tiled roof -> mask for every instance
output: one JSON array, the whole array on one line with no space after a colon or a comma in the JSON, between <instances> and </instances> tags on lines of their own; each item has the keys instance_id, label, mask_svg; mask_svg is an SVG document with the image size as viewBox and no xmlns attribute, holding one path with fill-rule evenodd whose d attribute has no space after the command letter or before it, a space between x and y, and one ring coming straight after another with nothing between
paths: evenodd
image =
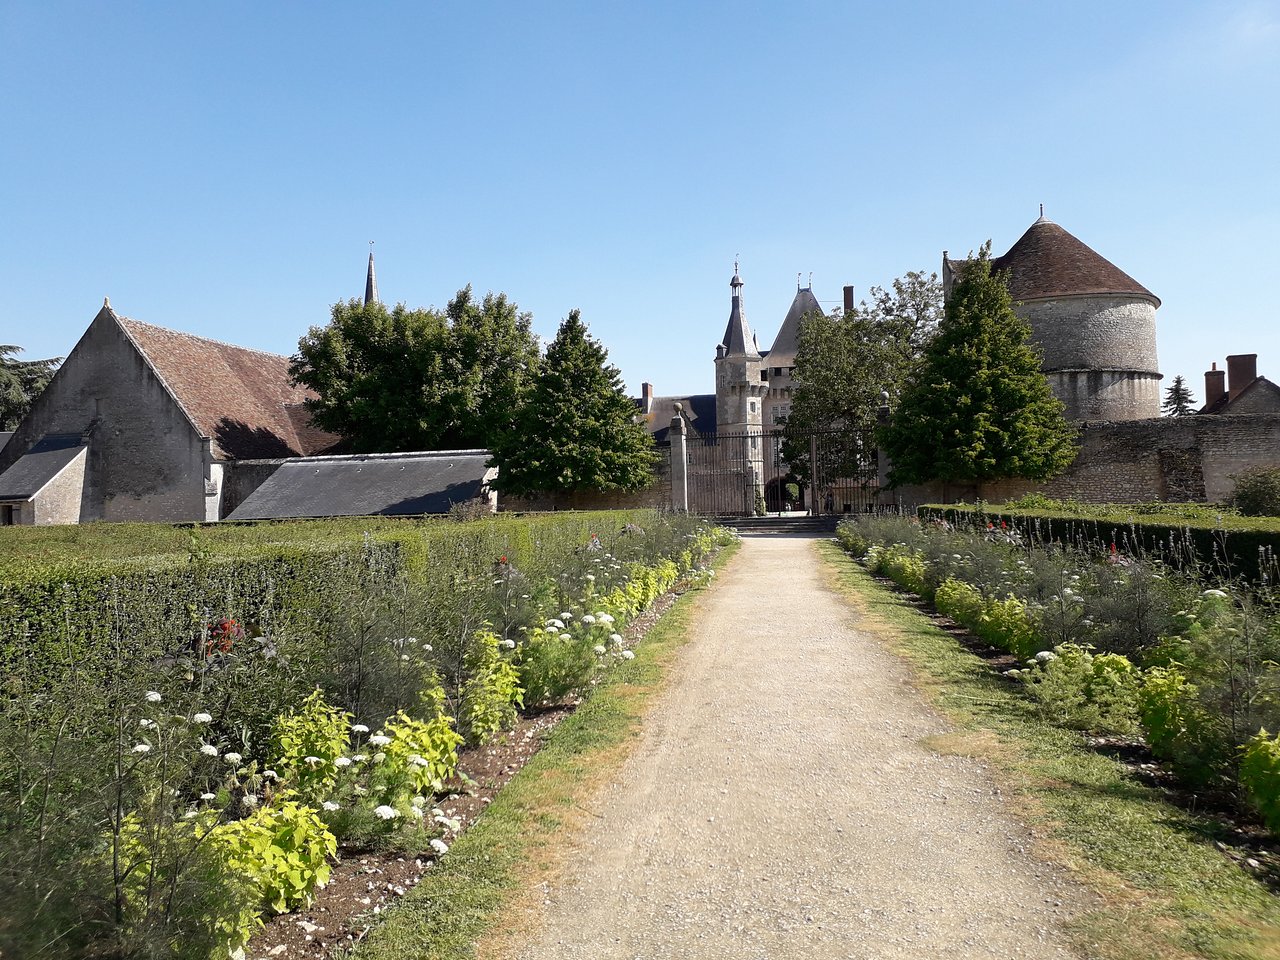
<instances>
[{"instance_id":1,"label":"tiled roof","mask_svg":"<svg viewBox=\"0 0 1280 960\"><path fill-rule=\"evenodd\" d=\"M771 366L794 366L797 351L800 322L806 316L812 313L825 313L810 288L802 288L798 290L772 346L765 356L769 358Z\"/></svg>"},{"instance_id":2,"label":"tiled roof","mask_svg":"<svg viewBox=\"0 0 1280 960\"><path fill-rule=\"evenodd\" d=\"M118 323L153 368L203 436L211 437L214 456L219 459L261 459L312 455L333 448L339 438L312 426L301 402L315 395L305 388L290 383L289 358L194 336L117 316Z\"/></svg>"},{"instance_id":3,"label":"tiled roof","mask_svg":"<svg viewBox=\"0 0 1280 960\"><path fill-rule=\"evenodd\" d=\"M1150 299L1157 307L1161 302L1152 292L1054 222L1041 218L1031 226L1007 253L993 262L993 271L1007 271L1010 294L1016 302L1061 296L1095 294L1128 294Z\"/></svg>"},{"instance_id":4,"label":"tiled roof","mask_svg":"<svg viewBox=\"0 0 1280 960\"><path fill-rule=\"evenodd\" d=\"M436 514L448 512L451 506L484 496L486 479L493 472L487 465L492 454L483 450L452 451L303 458L286 460L274 473L245 499L226 519L237 520L347 516Z\"/></svg>"},{"instance_id":5,"label":"tiled roof","mask_svg":"<svg viewBox=\"0 0 1280 960\"><path fill-rule=\"evenodd\" d=\"M716 396L712 394L683 396L655 397L649 414L642 416L644 424L657 443L667 442L672 419L675 415L675 403L682 403L682 413L688 427L700 434L714 434L716 430Z\"/></svg>"}]
</instances>

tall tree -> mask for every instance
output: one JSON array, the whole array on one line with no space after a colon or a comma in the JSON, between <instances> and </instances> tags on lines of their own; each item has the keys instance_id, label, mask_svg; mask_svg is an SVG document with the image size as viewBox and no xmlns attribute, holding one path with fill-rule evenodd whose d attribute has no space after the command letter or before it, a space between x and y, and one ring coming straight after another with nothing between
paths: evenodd
<instances>
[{"instance_id":1,"label":"tall tree","mask_svg":"<svg viewBox=\"0 0 1280 960\"><path fill-rule=\"evenodd\" d=\"M942 290L936 273L910 272L893 282L891 290L873 286L869 297L849 311L807 315L803 320L798 341L792 407L784 425L783 455L801 483L810 481L808 433L836 426L843 429L819 445L822 461L819 472L822 477L855 477L869 467L873 447L868 438L876 424L883 392L897 397L921 350L933 335L942 312Z\"/></svg>"},{"instance_id":2,"label":"tall tree","mask_svg":"<svg viewBox=\"0 0 1280 960\"><path fill-rule=\"evenodd\" d=\"M1182 375L1176 375L1167 390L1161 407L1164 416L1177 417L1193 415L1195 411L1195 401L1191 390L1186 384Z\"/></svg>"},{"instance_id":3,"label":"tall tree","mask_svg":"<svg viewBox=\"0 0 1280 960\"><path fill-rule=\"evenodd\" d=\"M443 310L409 309L401 303L390 309L375 301L364 303L355 299L333 305L329 325L313 328L302 338L290 369L294 379L318 394L306 403L315 425L340 435L352 452L362 452L491 447L496 435L511 428L521 395L527 389L539 354L528 316L501 294L489 294L477 304L468 285Z\"/></svg>"},{"instance_id":4,"label":"tall tree","mask_svg":"<svg viewBox=\"0 0 1280 960\"><path fill-rule=\"evenodd\" d=\"M561 325L544 358L532 388L520 409L517 428L502 435L493 448L499 473L496 485L502 491L518 494L639 489L651 483L656 459L651 436L637 421L635 404L625 393L618 368L608 363L607 350L589 334L576 309Z\"/></svg>"},{"instance_id":5,"label":"tall tree","mask_svg":"<svg viewBox=\"0 0 1280 960\"><path fill-rule=\"evenodd\" d=\"M1030 342L1030 325L1014 312L1005 278L992 274L989 241L961 273L950 294L936 335L925 349L920 363L911 374L887 428L882 431L882 447L893 462L889 481L894 485L937 480L966 483L1006 477L1045 479L1068 467L1075 455L1075 430L1064 420L1062 403L1054 397L1041 368L1042 360Z\"/></svg>"},{"instance_id":6,"label":"tall tree","mask_svg":"<svg viewBox=\"0 0 1280 960\"><path fill-rule=\"evenodd\" d=\"M14 345L0 345L0 430L13 430L26 414L35 398L40 394L48 383L62 359L61 357L31 361L19 361L15 355L24 352L22 347Z\"/></svg>"}]
</instances>

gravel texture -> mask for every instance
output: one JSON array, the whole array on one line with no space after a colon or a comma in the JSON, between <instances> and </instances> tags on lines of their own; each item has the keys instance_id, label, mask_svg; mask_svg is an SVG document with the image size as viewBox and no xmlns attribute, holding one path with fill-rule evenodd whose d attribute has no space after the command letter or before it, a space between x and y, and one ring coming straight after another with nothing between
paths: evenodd
<instances>
[{"instance_id":1,"label":"gravel texture","mask_svg":"<svg viewBox=\"0 0 1280 960\"><path fill-rule=\"evenodd\" d=\"M906 666L856 627L855 613L826 587L812 539L761 535L749 538L700 605L690 640L667 690L649 715L634 752L594 801L591 822L579 838L518 956L527 960L551 958L893 958L1072 957L1057 926L1084 898L1069 880L1029 855L1029 834L1002 807L998 790L978 761L933 753L918 741L948 728L911 686Z\"/></svg>"}]
</instances>

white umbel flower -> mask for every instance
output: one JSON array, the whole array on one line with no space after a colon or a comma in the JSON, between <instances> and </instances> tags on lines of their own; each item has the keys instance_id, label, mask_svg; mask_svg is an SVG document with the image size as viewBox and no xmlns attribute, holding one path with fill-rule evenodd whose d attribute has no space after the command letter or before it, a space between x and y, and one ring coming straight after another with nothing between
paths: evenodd
<instances>
[{"instance_id":1,"label":"white umbel flower","mask_svg":"<svg viewBox=\"0 0 1280 960\"><path fill-rule=\"evenodd\" d=\"M386 820L392 820L399 817L399 812L393 807L384 804L379 806L374 809L374 814L381 819Z\"/></svg>"}]
</instances>

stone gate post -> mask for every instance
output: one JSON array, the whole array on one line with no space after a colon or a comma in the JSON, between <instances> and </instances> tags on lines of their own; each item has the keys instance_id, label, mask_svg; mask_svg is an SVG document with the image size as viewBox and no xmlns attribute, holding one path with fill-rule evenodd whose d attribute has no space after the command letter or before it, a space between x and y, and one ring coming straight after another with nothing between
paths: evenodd
<instances>
[{"instance_id":1,"label":"stone gate post","mask_svg":"<svg viewBox=\"0 0 1280 960\"><path fill-rule=\"evenodd\" d=\"M672 510L688 513L688 466L686 432L686 426L682 413L682 404L676 403L676 412L672 419L669 433L671 468L670 473Z\"/></svg>"}]
</instances>

